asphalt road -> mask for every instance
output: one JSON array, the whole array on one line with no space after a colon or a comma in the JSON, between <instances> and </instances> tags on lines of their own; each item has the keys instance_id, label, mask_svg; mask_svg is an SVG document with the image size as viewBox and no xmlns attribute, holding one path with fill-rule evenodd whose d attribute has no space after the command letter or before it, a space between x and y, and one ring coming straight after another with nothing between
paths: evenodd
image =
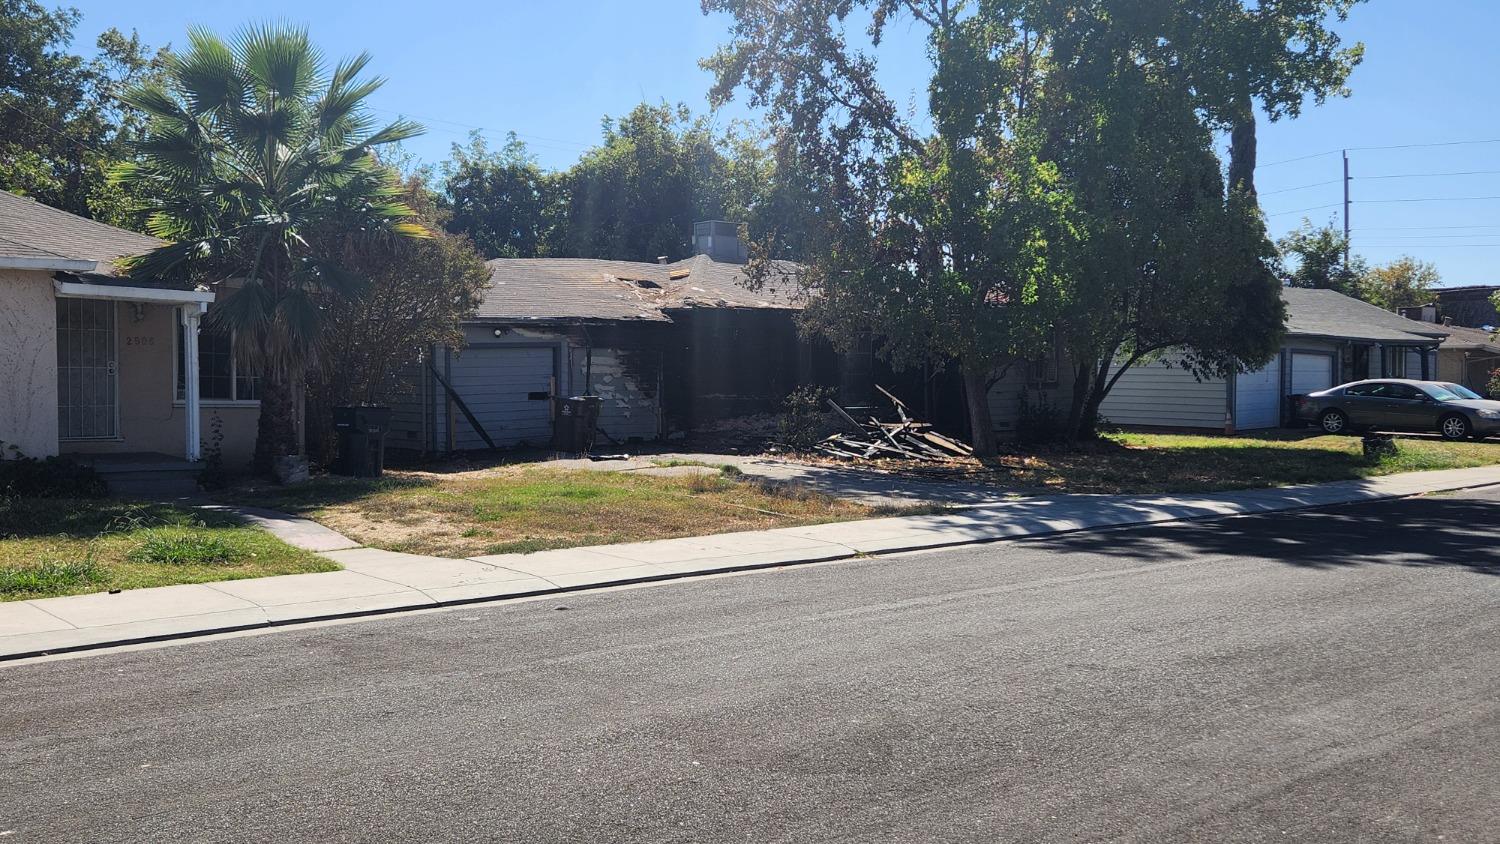
<instances>
[{"instance_id":1,"label":"asphalt road","mask_svg":"<svg viewBox=\"0 0 1500 844\"><path fill-rule=\"evenodd\" d=\"M1500 842L1500 493L1475 493L1312 512L1054 538L483 607L0 669L0 842L702 841L1063 841Z\"/></svg>"}]
</instances>

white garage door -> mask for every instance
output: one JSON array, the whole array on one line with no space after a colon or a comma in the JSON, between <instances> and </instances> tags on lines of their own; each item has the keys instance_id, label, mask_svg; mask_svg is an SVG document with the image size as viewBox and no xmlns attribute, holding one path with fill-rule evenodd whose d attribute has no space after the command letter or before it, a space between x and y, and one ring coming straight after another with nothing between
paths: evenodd
<instances>
[{"instance_id":1,"label":"white garage door","mask_svg":"<svg viewBox=\"0 0 1500 844\"><path fill-rule=\"evenodd\" d=\"M1260 370L1236 376L1236 428L1240 430L1251 430L1277 427L1280 423L1280 357Z\"/></svg>"},{"instance_id":2,"label":"white garage door","mask_svg":"<svg viewBox=\"0 0 1500 844\"><path fill-rule=\"evenodd\" d=\"M1292 357L1292 366L1290 394L1303 395L1328 389L1333 386L1333 357L1329 355L1310 353L1294 353Z\"/></svg>"},{"instance_id":3,"label":"white garage door","mask_svg":"<svg viewBox=\"0 0 1500 844\"><path fill-rule=\"evenodd\" d=\"M471 348L452 358L450 383L498 447L521 445L546 446L552 435L551 403L549 398L554 372L555 349L551 347ZM484 442L455 405L454 412L455 447L461 450L487 448Z\"/></svg>"}]
</instances>

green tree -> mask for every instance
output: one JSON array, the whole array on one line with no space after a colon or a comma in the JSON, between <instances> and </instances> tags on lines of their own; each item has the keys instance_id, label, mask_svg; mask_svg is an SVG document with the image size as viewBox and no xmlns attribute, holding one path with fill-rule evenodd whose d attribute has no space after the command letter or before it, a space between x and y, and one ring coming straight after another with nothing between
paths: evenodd
<instances>
[{"instance_id":1,"label":"green tree","mask_svg":"<svg viewBox=\"0 0 1500 844\"><path fill-rule=\"evenodd\" d=\"M446 225L450 232L466 234L484 257L528 258L542 255L551 225L554 221L559 190L558 177L544 172L523 142L512 132L502 147L492 151L481 134L474 132L466 145L453 144L450 159L442 166L443 188L451 207L451 215Z\"/></svg>"},{"instance_id":2,"label":"green tree","mask_svg":"<svg viewBox=\"0 0 1500 844\"><path fill-rule=\"evenodd\" d=\"M1429 304L1434 300L1433 289L1442 282L1435 265L1408 256L1402 256L1393 262L1368 269L1360 278L1360 298L1387 310L1397 311L1401 308Z\"/></svg>"},{"instance_id":3,"label":"green tree","mask_svg":"<svg viewBox=\"0 0 1500 844\"><path fill-rule=\"evenodd\" d=\"M1047 102L1039 117L1048 141L1044 156L1055 162L1071 186L1083 243L1057 330L1074 369L1067 438L1092 437L1103 400L1131 367L1170 353L1174 362L1201 377L1225 377L1265 365L1279 347L1286 315L1274 269L1275 252L1251 196L1228 189L1214 148L1213 121L1204 118L1197 93L1171 68L1149 60L1160 42L1151 19L1123 12L1115 15L1033 15L1023 21L1046 47L1050 69L1041 84Z\"/></svg>"},{"instance_id":4,"label":"green tree","mask_svg":"<svg viewBox=\"0 0 1500 844\"><path fill-rule=\"evenodd\" d=\"M1341 232L1331 224L1315 228L1310 221L1304 220L1300 227L1284 236L1277 243L1283 263L1283 280L1288 286L1304 288L1333 290L1349 296L1360 297L1362 280L1369 269L1360 256L1350 253L1348 241Z\"/></svg>"},{"instance_id":5,"label":"green tree","mask_svg":"<svg viewBox=\"0 0 1500 844\"><path fill-rule=\"evenodd\" d=\"M461 322L480 304L490 273L468 238L444 233L449 215L418 176L405 181L405 202L416 211L416 220L437 234L430 238L383 239L369 244L356 233L338 232L333 237L351 241L347 250L328 244L349 257L344 269L368 278L368 288L354 291L329 290L319 303L327 314L323 332L324 355L308 374L311 428L319 434L316 440L325 446L320 457L327 458L331 437L331 407L384 404L409 385L402 381L407 365L417 358L417 351L439 344L460 348L464 341Z\"/></svg>"},{"instance_id":6,"label":"green tree","mask_svg":"<svg viewBox=\"0 0 1500 844\"><path fill-rule=\"evenodd\" d=\"M151 116L144 137L136 146L137 160L117 169L123 184L153 186L162 196L149 219L149 231L169 243L131 262L132 271L149 276L188 278L221 285L222 295L210 318L236 334L237 350L261 375L261 407L255 454L256 469L266 473L276 458L297 453L296 396L304 371L318 360L327 315L319 300L326 293L356 296L366 280L348 269L349 259L368 243L394 238L430 236L400 199L401 188L373 154L375 149L417 135L421 127L401 119L378 130L363 103L383 82L358 78L371 59L366 53L329 68L302 28L249 27L228 42L203 29L189 32L190 50L172 59L166 81L132 88L126 101Z\"/></svg>"},{"instance_id":7,"label":"green tree","mask_svg":"<svg viewBox=\"0 0 1500 844\"><path fill-rule=\"evenodd\" d=\"M118 225L139 228L142 221L134 211L139 199L108 183L105 174L110 165L128 156L130 143L140 130L144 117L119 99L123 89L160 74L166 65L165 50L152 53L133 32L129 37L112 28L99 36L93 58L84 58L69 51L80 16L76 9L49 10L32 0L0 0L0 187L53 206Z\"/></svg>"},{"instance_id":8,"label":"green tree","mask_svg":"<svg viewBox=\"0 0 1500 844\"><path fill-rule=\"evenodd\" d=\"M713 187L721 184L724 162L705 118L694 118L685 106L641 104L620 120L604 119L602 144L588 151L561 179L563 201L549 240L550 255L654 262L659 255L677 259L691 255L691 231L694 221L722 216L724 208Z\"/></svg>"},{"instance_id":9,"label":"green tree","mask_svg":"<svg viewBox=\"0 0 1500 844\"><path fill-rule=\"evenodd\" d=\"M1346 82L1365 54L1363 44L1345 45L1330 24L1344 22L1359 0L1175 0L1169 3L1123 4L1110 0L1055 0L1064 9L1079 7L1079 18L1107 19L1139 30L1148 39L1141 42L1144 59L1170 69L1188 89L1214 129L1230 132L1229 186L1254 194L1254 173L1257 163L1256 108L1271 121L1298 117L1309 98L1315 103L1350 94Z\"/></svg>"},{"instance_id":10,"label":"green tree","mask_svg":"<svg viewBox=\"0 0 1500 844\"><path fill-rule=\"evenodd\" d=\"M717 75L712 99L721 103L740 87L774 118L785 148L817 178L821 240L813 251L807 282L817 290L808 318L845 346L868 331L893 361L954 360L962 373L976 452L985 457L996 452L988 389L1006 371L1037 357L1060 334L1074 367L1074 395L1066 436L1087 436L1097 407L1114 382L1109 375L1172 345L1184 349L1186 365L1202 373L1221 373L1263 364L1279 337L1283 306L1266 262L1272 250L1251 202L1226 198L1206 120L1185 79L1150 60L1162 34L1128 15L1078 14L1076 4L892 0L852 3L845 0L708 0L704 9L734 16L733 39L704 64ZM928 33L930 133L908 119L879 85L879 50L884 34L898 20Z\"/></svg>"}]
</instances>

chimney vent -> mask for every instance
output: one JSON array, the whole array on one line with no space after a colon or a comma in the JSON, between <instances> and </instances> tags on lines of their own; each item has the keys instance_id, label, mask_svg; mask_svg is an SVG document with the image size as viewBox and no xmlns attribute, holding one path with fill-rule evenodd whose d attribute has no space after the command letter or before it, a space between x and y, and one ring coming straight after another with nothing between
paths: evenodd
<instances>
[{"instance_id":1,"label":"chimney vent","mask_svg":"<svg viewBox=\"0 0 1500 844\"><path fill-rule=\"evenodd\" d=\"M693 231L694 253L698 255L705 255L715 262L744 264L749 260L746 247L739 237L739 224L726 221L702 221L694 224Z\"/></svg>"},{"instance_id":2,"label":"chimney vent","mask_svg":"<svg viewBox=\"0 0 1500 844\"><path fill-rule=\"evenodd\" d=\"M669 263L669 257L665 255L657 256L657 263L664 265Z\"/></svg>"}]
</instances>

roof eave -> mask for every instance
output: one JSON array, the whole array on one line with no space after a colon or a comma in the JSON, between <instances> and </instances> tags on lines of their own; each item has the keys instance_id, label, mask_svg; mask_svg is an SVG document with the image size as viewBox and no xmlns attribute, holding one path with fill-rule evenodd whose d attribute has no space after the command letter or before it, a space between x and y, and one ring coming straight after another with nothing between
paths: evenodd
<instances>
[{"instance_id":1,"label":"roof eave","mask_svg":"<svg viewBox=\"0 0 1500 844\"><path fill-rule=\"evenodd\" d=\"M60 257L10 256L0 255L0 269L45 271L52 272L96 272L99 268L99 262L90 260Z\"/></svg>"}]
</instances>

